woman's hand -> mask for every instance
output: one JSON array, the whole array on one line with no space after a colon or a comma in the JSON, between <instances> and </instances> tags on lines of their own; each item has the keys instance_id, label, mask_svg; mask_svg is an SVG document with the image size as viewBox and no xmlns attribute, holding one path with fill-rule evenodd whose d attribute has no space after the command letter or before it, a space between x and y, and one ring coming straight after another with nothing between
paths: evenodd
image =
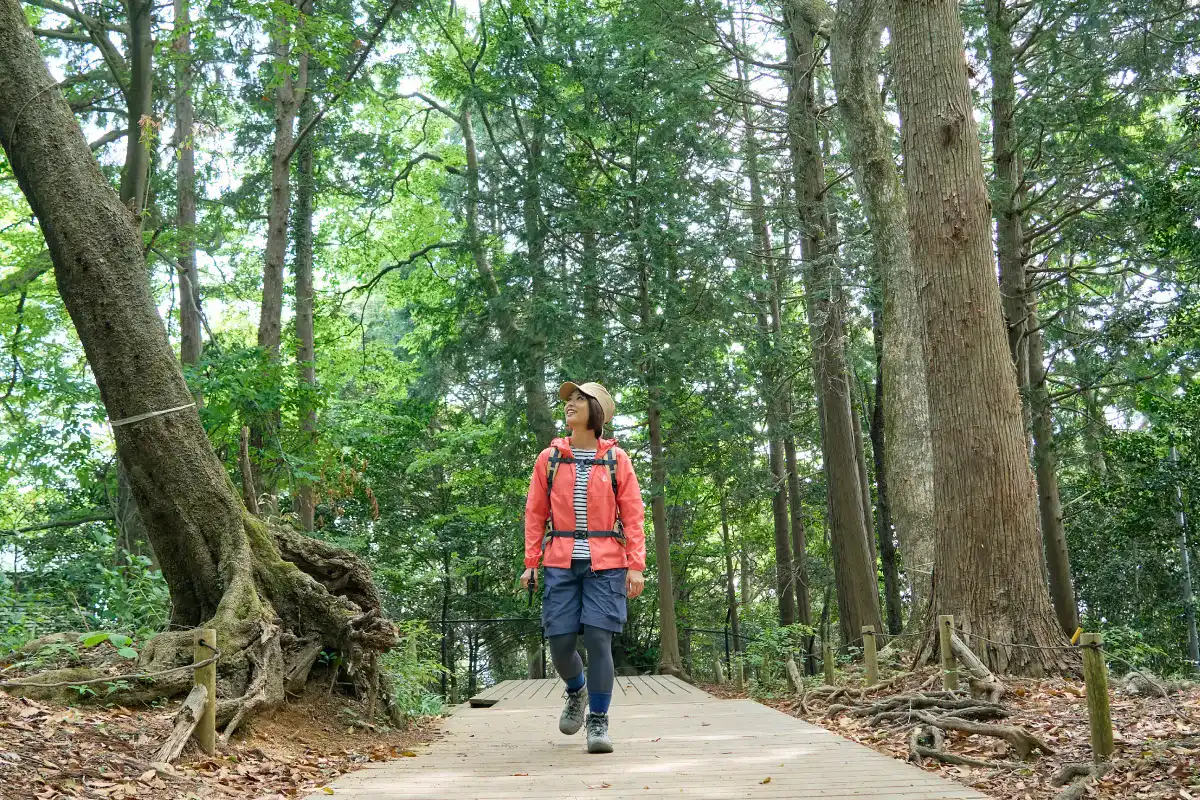
<instances>
[{"instance_id":1,"label":"woman's hand","mask_svg":"<svg viewBox=\"0 0 1200 800\"><path fill-rule=\"evenodd\" d=\"M529 587L530 582L533 578L534 572L534 568L527 568L522 574L520 578L521 588L526 591Z\"/></svg>"},{"instance_id":2,"label":"woman's hand","mask_svg":"<svg viewBox=\"0 0 1200 800\"><path fill-rule=\"evenodd\" d=\"M628 570L626 578L626 590L628 599L635 599L644 591L645 585L645 581L642 571Z\"/></svg>"}]
</instances>

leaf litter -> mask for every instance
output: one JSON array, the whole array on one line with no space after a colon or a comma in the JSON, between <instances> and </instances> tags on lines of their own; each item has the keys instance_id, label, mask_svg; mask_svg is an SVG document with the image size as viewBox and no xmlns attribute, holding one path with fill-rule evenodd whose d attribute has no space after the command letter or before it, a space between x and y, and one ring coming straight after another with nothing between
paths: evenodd
<instances>
[{"instance_id":1,"label":"leaf litter","mask_svg":"<svg viewBox=\"0 0 1200 800\"><path fill-rule=\"evenodd\" d=\"M66 800L70 798L125 800L208 800L212 798L301 798L348 772L373 762L416 756L412 748L437 736L435 720L416 721L403 730L346 724L364 709L355 701L314 689L295 702L257 716L225 746L209 757L190 744L176 764L150 763L156 750L170 732L177 701L146 710L97 705L63 706L0 694L0 800Z\"/></svg>"}]
</instances>

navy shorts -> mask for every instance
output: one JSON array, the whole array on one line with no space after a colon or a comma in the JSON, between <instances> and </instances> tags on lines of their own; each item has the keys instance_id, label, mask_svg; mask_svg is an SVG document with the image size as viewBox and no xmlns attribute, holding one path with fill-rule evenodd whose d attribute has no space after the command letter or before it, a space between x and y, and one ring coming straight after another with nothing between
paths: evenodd
<instances>
[{"instance_id":1,"label":"navy shorts","mask_svg":"<svg viewBox=\"0 0 1200 800\"><path fill-rule=\"evenodd\" d=\"M573 560L570 568L545 567L542 612L542 623L546 637L579 632L587 625L619 633L627 619L626 600L626 569L592 570L589 560Z\"/></svg>"}]
</instances>

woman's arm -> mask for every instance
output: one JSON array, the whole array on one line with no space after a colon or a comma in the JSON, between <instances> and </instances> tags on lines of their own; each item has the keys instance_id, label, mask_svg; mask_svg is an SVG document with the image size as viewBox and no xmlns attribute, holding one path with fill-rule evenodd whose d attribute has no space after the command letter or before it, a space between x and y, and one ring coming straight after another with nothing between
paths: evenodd
<instances>
[{"instance_id":1,"label":"woman's arm","mask_svg":"<svg viewBox=\"0 0 1200 800\"><path fill-rule=\"evenodd\" d=\"M547 495L547 468L550 450L545 450L539 456L535 464L527 497L525 513L525 552L524 563L526 567L536 569L540 561L546 522L549 516L549 503Z\"/></svg>"}]
</instances>

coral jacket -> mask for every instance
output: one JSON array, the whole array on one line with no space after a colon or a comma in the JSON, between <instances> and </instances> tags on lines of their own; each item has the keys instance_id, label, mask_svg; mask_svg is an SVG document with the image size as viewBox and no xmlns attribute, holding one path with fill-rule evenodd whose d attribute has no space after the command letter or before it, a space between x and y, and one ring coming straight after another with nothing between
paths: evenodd
<instances>
[{"instance_id":1,"label":"coral jacket","mask_svg":"<svg viewBox=\"0 0 1200 800\"><path fill-rule=\"evenodd\" d=\"M646 556L644 529L645 508L636 475L629 456L610 439L600 439L597 448L597 459L602 459L611 448L615 450L618 491L615 497L607 468L595 467L591 471L587 489L587 529L594 531L614 530L619 508L625 538L624 546L616 537L597 537L589 539L592 568L597 570L625 568L644 572ZM573 455L569 439L559 437L537 459L531 480L525 511L525 567L536 568L541 560L547 567L570 568L574 540L569 537L553 536L543 556L542 547L546 524L552 505L555 527L559 530L575 530L574 489L577 472L575 463L559 463L548 503L547 478L549 460L556 446L564 459Z\"/></svg>"}]
</instances>

